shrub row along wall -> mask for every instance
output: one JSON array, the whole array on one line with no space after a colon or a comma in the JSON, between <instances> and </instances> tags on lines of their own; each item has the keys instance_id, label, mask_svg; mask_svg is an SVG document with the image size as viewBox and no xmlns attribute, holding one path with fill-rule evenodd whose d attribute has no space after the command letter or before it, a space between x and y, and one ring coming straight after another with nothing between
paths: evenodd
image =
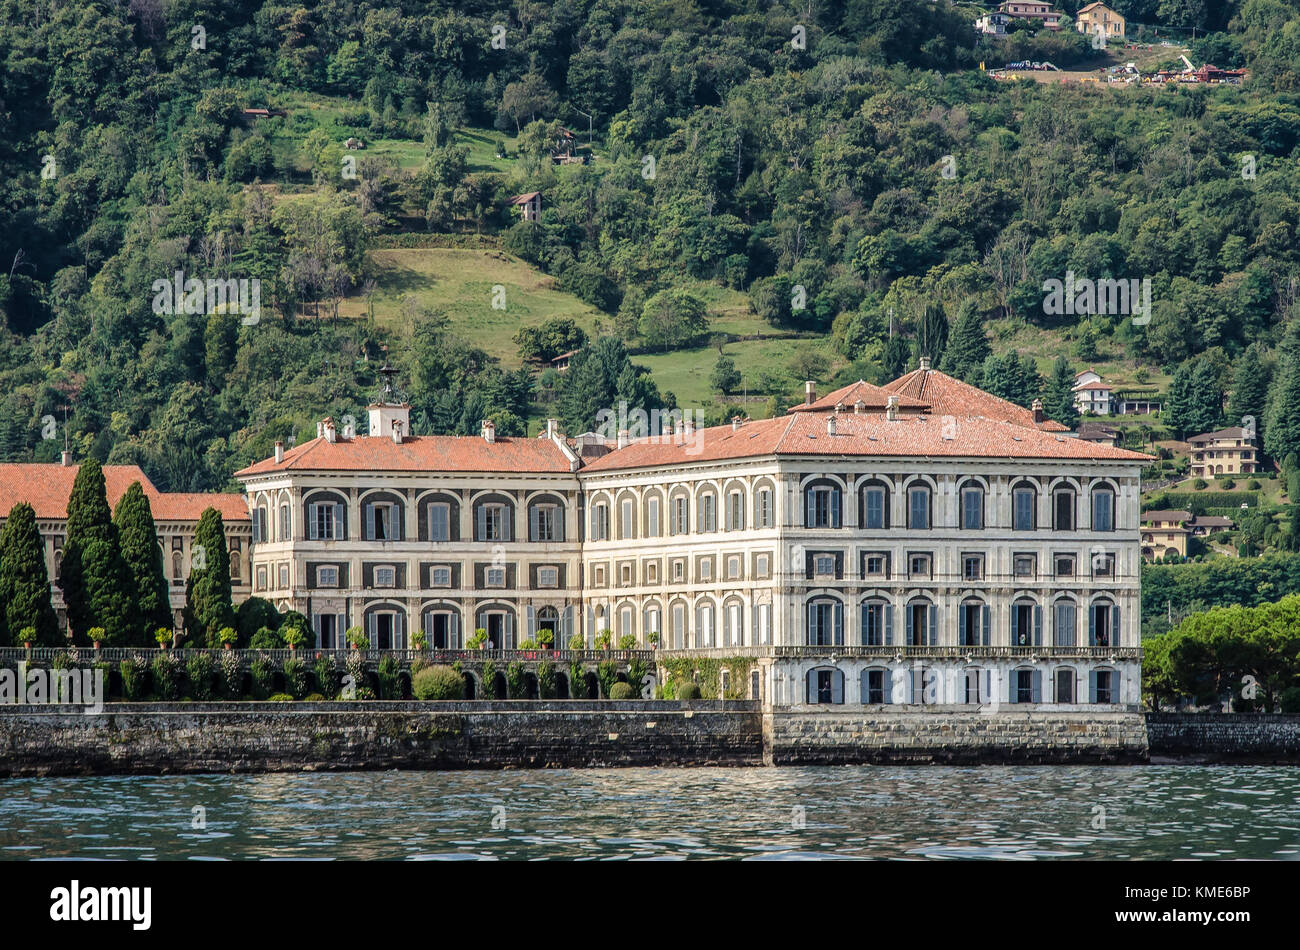
<instances>
[{"instance_id":1,"label":"shrub row along wall","mask_svg":"<svg viewBox=\"0 0 1300 950\"><path fill-rule=\"evenodd\" d=\"M762 761L761 719L755 702L695 703L688 709L675 702L527 702L480 703L342 702L308 703L160 703L106 704L103 714L89 715L74 707L10 706L0 717L0 775L16 775L386 769L457 769L511 767L555 767L757 765Z\"/></svg>"},{"instance_id":2,"label":"shrub row along wall","mask_svg":"<svg viewBox=\"0 0 1300 950\"><path fill-rule=\"evenodd\" d=\"M980 712L936 711L879 712L865 711L840 715L821 712L778 712L765 716L764 726L772 765L852 764L856 763L975 764L1016 763L1020 764L1129 763L1147 760L1147 736L1141 713L1109 712Z\"/></svg>"},{"instance_id":3,"label":"shrub row along wall","mask_svg":"<svg viewBox=\"0 0 1300 950\"><path fill-rule=\"evenodd\" d=\"M1202 714L1153 713L1145 715L1152 761L1172 759L1212 762L1240 762L1300 764L1300 715L1242 714Z\"/></svg>"}]
</instances>

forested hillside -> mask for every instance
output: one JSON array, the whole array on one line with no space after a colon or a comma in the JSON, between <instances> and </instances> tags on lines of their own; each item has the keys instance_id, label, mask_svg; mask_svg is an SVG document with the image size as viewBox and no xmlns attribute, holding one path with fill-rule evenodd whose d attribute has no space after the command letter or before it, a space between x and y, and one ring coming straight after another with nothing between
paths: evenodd
<instances>
[{"instance_id":1,"label":"forested hillside","mask_svg":"<svg viewBox=\"0 0 1300 950\"><path fill-rule=\"evenodd\" d=\"M1055 417L1071 415L1069 384L1078 361L1111 361L1141 378L1180 379L1184 425L1256 415L1268 450L1280 462L1300 447L1300 0L1114 0L1137 35L1185 40L1194 61L1247 68L1245 84L1163 88L997 82L980 69L1023 58L1093 64L1096 52L1072 29L980 38L970 26L983 7L916 0L650 0L280 3L255 0L0 0L0 460L55 459L66 434L77 454L140 464L164 491L228 487L230 472L270 452L274 439L309 439L322 415L363 417L385 349L402 370L418 433L474 431L489 416L502 434L523 434L539 417L557 415L571 434L593 427L597 407L682 405L711 418L770 412L798 399L804 378L885 380L926 352L940 367L1025 404L1041 394ZM1151 281L1150 317L1046 313L1043 282L1067 276ZM159 289L182 278L260 280L262 311L159 305ZM1227 413L1189 408L1192 393L1234 393ZM512 197L540 192L540 220L521 221ZM545 369L551 356L578 348L566 374Z\"/></svg>"}]
</instances>

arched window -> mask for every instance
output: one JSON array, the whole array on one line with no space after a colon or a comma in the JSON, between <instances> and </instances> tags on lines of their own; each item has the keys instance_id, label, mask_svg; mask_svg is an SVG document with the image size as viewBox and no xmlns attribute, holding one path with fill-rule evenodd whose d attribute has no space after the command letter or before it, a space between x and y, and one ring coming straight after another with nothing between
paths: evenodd
<instances>
[{"instance_id":1,"label":"arched window","mask_svg":"<svg viewBox=\"0 0 1300 950\"><path fill-rule=\"evenodd\" d=\"M707 490L700 493L697 500L698 507L697 528L697 533L713 532L717 530L717 496L713 491Z\"/></svg>"},{"instance_id":2,"label":"arched window","mask_svg":"<svg viewBox=\"0 0 1300 950\"><path fill-rule=\"evenodd\" d=\"M280 505L280 509L279 540L285 541L292 540L292 528L291 507L286 501Z\"/></svg>"},{"instance_id":3,"label":"arched window","mask_svg":"<svg viewBox=\"0 0 1300 950\"><path fill-rule=\"evenodd\" d=\"M480 607L476 613L476 629L485 630L490 649L516 649L515 617L513 609L503 604L489 604Z\"/></svg>"},{"instance_id":4,"label":"arched window","mask_svg":"<svg viewBox=\"0 0 1300 950\"><path fill-rule=\"evenodd\" d=\"M893 605L882 599L868 599L861 604L861 630L862 646L893 646Z\"/></svg>"},{"instance_id":5,"label":"arched window","mask_svg":"<svg viewBox=\"0 0 1300 950\"><path fill-rule=\"evenodd\" d=\"M345 502L342 496L328 492L313 492L303 499L303 509L306 519L306 536L308 540L343 540L347 538L347 530L345 514Z\"/></svg>"},{"instance_id":6,"label":"arched window","mask_svg":"<svg viewBox=\"0 0 1300 950\"><path fill-rule=\"evenodd\" d=\"M643 630L646 644L651 643L651 634L657 634L659 644L664 646L663 638L662 611L658 603L652 602L645 607L643 615Z\"/></svg>"},{"instance_id":7,"label":"arched window","mask_svg":"<svg viewBox=\"0 0 1300 950\"><path fill-rule=\"evenodd\" d=\"M625 493L619 497L618 504L619 519L618 528L618 538L629 540L637 538L637 525L638 517L635 499L631 493Z\"/></svg>"},{"instance_id":8,"label":"arched window","mask_svg":"<svg viewBox=\"0 0 1300 950\"><path fill-rule=\"evenodd\" d=\"M1111 531L1115 530L1114 505L1114 490L1107 486L1094 489L1092 493L1092 531Z\"/></svg>"},{"instance_id":9,"label":"arched window","mask_svg":"<svg viewBox=\"0 0 1300 950\"><path fill-rule=\"evenodd\" d=\"M842 492L838 485L828 480L820 480L811 483L805 487L805 527L814 528L841 528L841 506Z\"/></svg>"},{"instance_id":10,"label":"arched window","mask_svg":"<svg viewBox=\"0 0 1300 950\"><path fill-rule=\"evenodd\" d=\"M607 502L601 501L592 506L590 520L590 540L595 541L604 541L609 540L609 506Z\"/></svg>"},{"instance_id":11,"label":"arched window","mask_svg":"<svg viewBox=\"0 0 1300 950\"><path fill-rule=\"evenodd\" d=\"M714 646L714 627L715 617L712 602L704 601L696 605L696 648L710 648Z\"/></svg>"},{"instance_id":12,"label":"arched window","mask_svg":"<svg viewBox=\"0 0 1300 950\"><path fill-rule=\"evenodd\" d=\"M843 607L840 601L830 598L820 598L807 603L807 644L814 646L843 646Z\"/></svg>"},{"instance_id":13,"label":"arched window","mask_svg":"<svg viewBox=\"0 0 1300 950\"><path fill-rule=\"evenodd\" d=\"M1053 493L1053 529L1059 531L1075 531L1076 493L1072 488L1056 488Z\"/></svg>"},{"instance_id":14,"label":"arched window","mask_svg":"<svg viewBox=\"0 0 1300 950\"><path fill-rule=\"evenodd\" d=\"M419 517L419 539L423 541L440 542L452 542L460 540L460 501L455 495L448 493L436 493L421 498L418 509Z\"/></svg>"},{"instance_id":15,"label":"arched window","mask_svg":"<svg viewBox=\"0 0 1300 950\"><path fill-rule=\"evenodd\" d=\"M268 511L267 506L263 504L256 508L253 526L254 532L254 540L258 542L270 542L268 519Z\"/></svg>"},{"instance_id":16,"label":"arched window","mask_svg":"<svg viewBox=\"0 0 1300 950\"><path fill-rule=\"evenodd\" d=\"M958 645L963 646L990 645L990 607L978 599L971 598L962 602L959 609Z\"/></svg>"},{"instance_id":17,"label":"arched window","mask_svg":"<svg viewBox=\"0 0 1300 950\"><path fill-rule=\"evenodd\" d=\"M917 597L907 604L905 615L905 644L911 646L937 645L937 608L927 600Z\"/></svg>"},{"instance_id":18,"label":"arched window","mask_svg":"<svg viewBox=\"0 0 1300 950\"><path fill-rule=\"evenodd\" d=\"M172 578L177 581L182 580L184 576L183 571L183 560L181 552L177 551L172 553Z\"/></svg>"},{"instance_id":19,"label":"arched window","mask_svg":"<svg viewBox=\"0 0 1300 950\"><path fill-rule=\"evenodd\" d=\"M1106 668L1089 671L1089 702L1095 704L1112 704L1121 702L1120 683L1120 673L1115 670Z\"/></svg>"},{"instance_id":20,"label":"arched window","mask_svg":"<svg viewBox=\"0 0 1300 950\"><path fill-rule=\"evenodd\" d=\"M514 540L514 504L508 496L500 495L490 495L479 499L474 504L476 541L509 542ZM606 519L606 532L609 525Z\"/></svg>"},{"instance_id":21,"label":"arched window","mask_svg":"<svg viewBox=\"0 0 1300 950\"><path fill-rule=\"evenodd\" d=\"M662 533L662 497L658 491L647 491L643 497L644 521L644 537L660 537Z\"/></svg>"},{"instance_id":22,"label":"arched window","mask_svg":"<svg viewBox=\"0 0 1300 950\"><path fill-rule=\"evenodd\" d=\"M844 676L840 670L831 668L809 670L806 677L806 694L805 703L810 704L840 704L844 702L843 696Z\"/></svg>"},{"instance_id":23,"label":"arched window","mask_svg":"<svg viewBox=\"0 0 1300 950\"><path fill-rule=\"evenodd\" d=\"M928 530L931 526L931 491L928 485L919 482L909 486L907 491L908 509L908 528L914 530Z\"/></svg>"},{"instance_id":24,"label":"arched window","mask_svg":"<svg viewBox=\"0 0 1300 950\"><path fill-rule=\"evenodd\" d=\"M983 486L978 481L970 480L962 484L960 490L960 527L964 530L981 530L984 526L984 516L985 506Z\"/></svg>"},{"instance_id":25,"label":"arched window","mask_svg":"<svg viewBox=\"0 0 1300 950\"><path fill-rule=\"evenodd\" d=\"M860 524L862 528L873 530L884 530L890 527L889 511L890 505L889 487L882 481L869 481L860 489Z\"/></svg>"},{"instance_id":26,"label":"arched window","mask_svg":"<svg viewBox=\"0 0 1300 950\"><path fill-rule=\"evenodd\" d=\"M436 604L424 609L421 618L421 623L429 647L436 650L461 648L460 627L460 612L455 606L448 604Z\"/></svg>"},{"instance_id":27,"label":"arched window","mask_svg":"<svg viewBox=\"0 0 1300 950\"><path fill-rule=\"evenodd\" d=\"M861 702L865 705L880 705L892 703L892 682L891 671L886 668L868 668L861 671L859 685Z\"/></svg>"},{"instance_id":28,"label":"arched window","mask_svg":"<svg viewBox=\"0 0 1300 950\"><path fill-rule=\"evenodd\" d=\"M1109 600L1100 598L1091 604L1089 610L1089 646L1115 647L1120 645L1120 607Z\"/></svg>"},{"instance_id":29,"label":"arched window","mask_svg":"<svg viewBox=\"0 0 1300 950\"><path fill-rule=\"evenodd\" d=\"M1015 646L1042 646L1042 608L1031 599L1021 598L1013 602L1010 613L1010 645Z\"/></svg>"},{"instance_id":30,"label":"arched window","mask_svg":"<svg viewBox=\"0 0 1300 950\"><path fill-rule=\"evenodd\" d=\"M690 532L690 520L689 499L684 491L680 491L671 496L669 509L670 523L669 534L674 535L682 535Z\"/></svg>"},{"instance_id":31,"label":"arched window","mask_svg":"<svg viewBox=\"0 0 1300 950\"><path fill-rule=\"evenodd\" d=\"M1014 487L1012 491L1013 514L1012 523L1013 530L1020 531L1032 531L1036 529L1037 491L1033 485L1027 482L1021 482Z\"/></svg>"},{"instance_id":32,"label":"arched window","mask_svg":"<svg viewBox=\"0 0 1300 950\"><path fill-rule=\"evenodd\" d=\"M532 499L529 504L528 512L529 518L529 540L533 542L560 542L564 540L564 506L562 500L557 497L547 495Z\"/></svg>"},{"instance_id":33,"label":"arched window","mask_svg":"<svg viewBox=\"0 0 1300 950\"><path fill-rule=\"evenodd\" d=\"M1053 645L1057 647L1071 647L1076 646L1077 642L1076 622L1077 618L1077 606L1074 601L1062 597L1054 603Z\"/></svg>"},{"instance_id":34,"label":"arched window","mask_svg":"<svg viewBox=\"0 0 1300 950\"><path fill-rule=\"evenodd\" d=\"M389 604L378 604L366 610L364 617L365 629L370 641L371 649L382 650L406 649L406 613L400 606Z\"/></svg>"},{"instance_id":35,"label":"arched window","mask_svg":"<svg viewBox=\"0 0 1300 950\"><path fill-rule=\"evenodd\" d=\"M744 615L743 603L739 600L733 600L725 604L723 610L723 630L724 646L745 646L745 636L743 619Z\"/></svg>"},{"instance_id":36,"label":"arched window","mask_svg":"<svg viewBox=\"0 0 1300 950\"><path fill-rule=\"evenodd\" d=\"M1008 680L1008 701L1013 704L1020 703L1042 703L1042 675L1040 670L1029 668L1019 668L1011 671Z\"/></svg>"}]
</instances>

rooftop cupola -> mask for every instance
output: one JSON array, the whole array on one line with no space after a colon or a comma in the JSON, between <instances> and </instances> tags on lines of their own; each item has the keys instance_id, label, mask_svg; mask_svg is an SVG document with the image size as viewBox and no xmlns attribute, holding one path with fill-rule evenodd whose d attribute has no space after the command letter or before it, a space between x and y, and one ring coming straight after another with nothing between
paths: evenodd
<instances>
[{"instance_id":1,"label":"rooftop cupola","mask_svg":"<svg viewBox=\"0 0 1300 950\"><path fill-rule=\"evenodd\" d=\"M410 404L400 398L393 384L393 378L397 371L386 362L378 371L383 379L383 386L379 398L367 407L369 416L369 436L374 437L388 437L399 443L410 434Z\"/></svg>"}]
</instances>

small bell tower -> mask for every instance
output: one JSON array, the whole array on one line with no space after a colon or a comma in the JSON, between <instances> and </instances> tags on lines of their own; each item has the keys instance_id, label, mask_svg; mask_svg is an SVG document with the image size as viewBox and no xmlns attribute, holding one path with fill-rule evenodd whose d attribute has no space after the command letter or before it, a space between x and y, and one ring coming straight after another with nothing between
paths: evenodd
<instances>
[{"instance_id":1,"label":"small bell tower","mask_svg":"<svg viewBox=\"0 0 1300 950\"><path fill-rule=\"evenodd\" d=\"M410 435L410 404L399 398L393 383L393 378L397 372L386 361L379 371L384 380L381 394L378 400L367 407L369 416L369 436L391 438L398 443Z\"/></svg>"}]
</instances>

